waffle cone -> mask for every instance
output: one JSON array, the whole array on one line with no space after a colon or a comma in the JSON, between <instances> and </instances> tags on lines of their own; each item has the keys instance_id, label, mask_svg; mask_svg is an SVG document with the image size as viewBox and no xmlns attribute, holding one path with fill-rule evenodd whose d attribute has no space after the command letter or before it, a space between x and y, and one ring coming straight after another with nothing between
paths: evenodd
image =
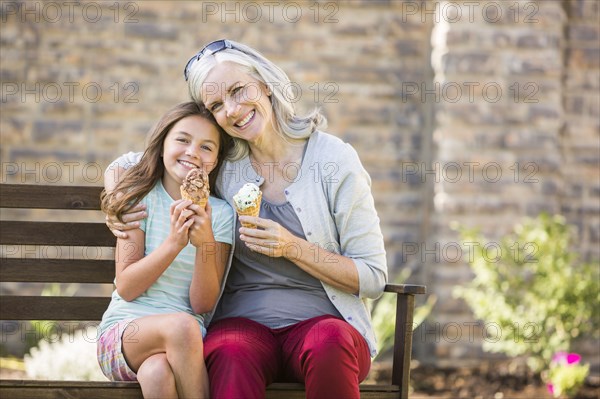
<instances>
[{"instance_id":1,"label":"waffle cone","mask_svg":"<svg viewBox=\"0 0 600 399\"><path fill-rule=\"evenodd\" d=\"M243 210L241 210L234 205L236 209L238 216L251 216L258 217L260 212L260 207L262 199L262 192L260 192L256 201L254 205L247 208ZM242 226L248 228L256 228L257 226L255 224L240 222Z\"/></svg>"},{"instance_id":2,"label":"waffle cone","mask_svg":"<svg viewBox=\"0 0 600 399\"><path fill-rule=\"evenodd\" d=\"M189 200L193 202L194 204L198 205L203 208L205 208L208 201L208 197L197 199L195 199L188 194L183 188L183 187L184 186L180 187L180 192L183 200Z\"/></svg>"}]
</instances>

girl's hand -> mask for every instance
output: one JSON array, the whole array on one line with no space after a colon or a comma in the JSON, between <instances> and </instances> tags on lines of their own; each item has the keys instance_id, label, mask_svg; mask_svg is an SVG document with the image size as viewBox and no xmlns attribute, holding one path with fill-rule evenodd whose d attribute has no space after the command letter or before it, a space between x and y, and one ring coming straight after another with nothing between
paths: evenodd
<instances>
[{"instance_id":1,"label":"girl's hand","mask_svg":"<svg viewBox=\"0 0 600 399\"><path fill-rule=\"evenodd\" d=\"M147 217L146 206L143 204L138 204L123 215L123 224L116 216L106 215L105 220L106 224L111 231L117 238L126 239L130 236L124 231L136 229L140 227L140 223L139 221Z\"/></svg>"},{"instance_id":2,"label":"girl's hand","mask_svg":"<svg viewBox=\"0 0 600 399\"><path fill-rule=\"evenodd\" d=\"M203 243L212 242L214 241L214 237L212 229L212 209L209 202L207 202L205 209L198 205L191 205L188 209L192 210L195 213L189 218L193 220L193 224L190 229L189 234L190 242L196 247L201 247Z\"/></svg>"},{"instance_id":3,"label":"girl's hand","mask_svg":"<svg viewBox=\"0 0 600 399\"><path fill-rule=\"evenodd\" d=\"M280 257L291 258L299 255L298 252L299 248L292 243L296 237L278 223L268 219L263 219L258 217L246 216L239 216L240 221L254 224L258 227L256 229L243 227L239 228L240 238L250 250L272 257Z\"/></svg>"},{"instance_id":4,"label":"girl's hand","mask_svg":"<svg viewBox=\"0 0 600 399\"><path fill-rule=\"evenodd\" d=\"M189 230L195 220L191 216L195 213L187 208L193 203L188 200L177 200L171 204L170 209L171 221L170 232L167 239L173 242L174 244L182 249L189 243Z\"/></svg>"}]
</instances>

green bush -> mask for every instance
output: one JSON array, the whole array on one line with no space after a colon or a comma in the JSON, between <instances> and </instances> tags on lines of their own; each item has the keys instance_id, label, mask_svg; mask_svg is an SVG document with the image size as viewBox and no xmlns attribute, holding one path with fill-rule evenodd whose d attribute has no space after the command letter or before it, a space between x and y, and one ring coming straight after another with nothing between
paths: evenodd
<instances>
[{"instance_id":1,"label":"green bush","mask_svg":"<svg viewBox=\"0 0 600 399\"><path fill-rule=\"evenodd\" d=\"M511 356L526 356L528 364L534 371L539 371L548 366L554 353L569 350L572 340L586 334L598 335L600 324L598 314L598 304L600 300L600 287L598 273L598 263L580 263L573 249L573 234L563 217L543 214L534 219L528 219L522 224L516 226L513 233L496 242L488 240L475 230L460 229L463 243L469 250L469 264L475 275L474 280L463 287L457 287L454 292L455 296L464 299L478 318L488 323L495 323L501 333L492 340L484 340L483 349L492 352L501 352Z\"/></svg>"}]
</instances>

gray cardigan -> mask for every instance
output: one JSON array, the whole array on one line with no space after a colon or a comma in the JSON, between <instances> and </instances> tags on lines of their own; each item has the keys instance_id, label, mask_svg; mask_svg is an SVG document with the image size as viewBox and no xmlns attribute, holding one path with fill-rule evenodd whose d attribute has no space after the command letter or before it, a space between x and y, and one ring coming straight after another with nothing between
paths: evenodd
<instances>
[{"instance_id":1,"label":"gray cardigan","mask_svg":"<svg viewBox=\"0 0 600 399\"><path fill-rule=\"evenodd\" d=\"M368 298L376 299L380 296L387 281L386 255L378 218L370 188L371 182L369 175L363 167L355 150L338 138L318 130L310 136L304 158L301 165L288 164L284 169L298 171L297 176L285 190L287 201L292 205L301 224L307 241L327 250L351 258L356 265L359 277L359 296L349 294L322 282L328 297L341 314L367 341L373 357L376 353L376 339L371 325L370 316L363 299ZM246 182L253 182L260 186L269 175L269 170L262 170L259 175L251 165L249 156L234 162L225 162L217 179L217 192L232 205L232 197ZM141 153L127 153L114 162L125 168L140 161Z\"/></svg>"}]
</instances>

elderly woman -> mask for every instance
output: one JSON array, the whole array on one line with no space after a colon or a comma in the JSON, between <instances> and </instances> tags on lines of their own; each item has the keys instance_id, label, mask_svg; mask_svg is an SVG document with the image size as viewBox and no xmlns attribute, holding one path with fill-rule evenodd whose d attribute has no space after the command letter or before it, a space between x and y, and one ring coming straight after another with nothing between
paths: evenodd
<instances>
[{"instance_id":1,"label":"elderly woman","mask_svg":"<svg viewBox=\"0 0 600 399\"><path fill-rule=\"evenodd\" d=\"M252 48L230 40L219 40L209 44L188 61L184 71L192 99L203 104L214 116L217 122L234 140L234 148L220 170L216 183L217 193L233 205L233 197L244 184L250 182L260 186L262 196L259 217L239 216L232 261L219 302L213 313L204 345L212 398L263 398L267 384L277 381L301 382L305 384L308 398L359 398L359 385L370 369L370 357L376 354L375 337L363 299L380 297L387 279L387 267L382 235L370 188L370 179L353 148L339 139L320 130L326 121L317 110L305 117L297 115L293 107L290 80L281 69ZM137 227L137 220L145 216L141 207L127 217L124 225L108 214L108 224L117 236L127 235L126 230ZM109 169L105 183L109 190L115 185L112 173L118 173L139 159L140 154L129 153L118 159ZM254 224L256 228L242 227L239 222Z\"/></svg>"}]
</instances>

